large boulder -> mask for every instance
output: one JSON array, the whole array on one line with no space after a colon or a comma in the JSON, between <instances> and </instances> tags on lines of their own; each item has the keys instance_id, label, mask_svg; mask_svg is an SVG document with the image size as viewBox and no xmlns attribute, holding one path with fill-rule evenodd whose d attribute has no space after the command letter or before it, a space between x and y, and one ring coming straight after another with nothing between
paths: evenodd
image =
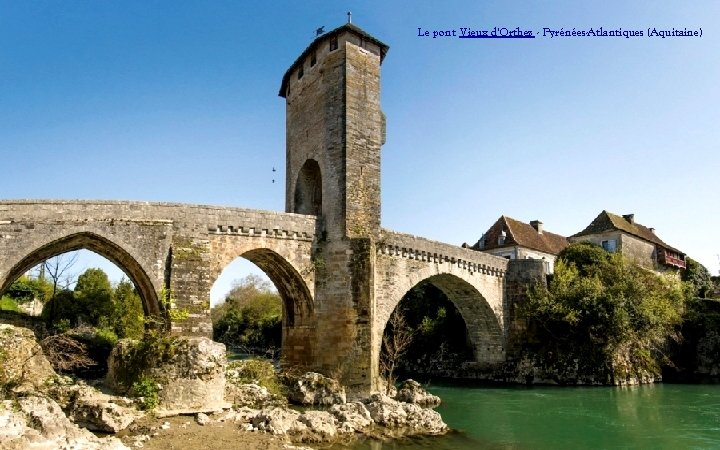
<instances>
[{"instance_id":1,"label":"large boulder","mask_svg":"<svg viewBox=\"0 0 720 450\"><path fill-rule=\"evenodd\" d=\"M346 403L346 395L344 387L340 385L338 381L315 372L308 372L291 382L289 386L289 391L288 398L293 402L302 405L330 405Z\"/></svg>"},{"instance_id":2,"label":"large boulder","mask_svg":"<svg viewBox=\"0 0 720 450\"><path fill-rule=\"evenodd\" d=\"M142 370L143 376L153 381L158 391L158 404L155 413L160 416L218 411L231 406L224 400L225 392L225 379L226 353L225 345L203 337L163 338L155 353L152 345L138 343L137 341L123 340L114 348L108 360L107 384L119 392L126 392L131 388L134 377L130 377L127 373ZM138 348L143 349L142 358L138 358ZM137 364L144 364L147 366L138 369Z\"/></svg>"},{"instance_id":3,"label":"large boulder","mask_svg":"<svg viewBox=\"0 0 720 450\"><path fill-rule=\"evenodd\" d=\"M226 383L225 399L231 403L235 408L242 407L263 408L273 406L281 406L287 403L287 400L279 397L270 393L266 387L255 384L240 384Z\"/></svg>"},{"instance_id":4,"label":"large boulder","mask_svg":"<svg viewBox=\"0 0 720 450\"><path fill-rule=\"evenodd\" d=\"M32 331L28 329L6 324L0 324L0 392L4 389L12 390L16 392L29 392L43 389L58 376L45 356Z\"/></svg>"},{"instance_id":5,"label":"large boulder","mask_svg":"<svg viewBox=\"0 0 720 450\"><path fill-rule=\"evenodd\" d=\"M50 399L36 396L29 396L12 401L7 400L0 403L0 448L11 450L29 449L56 450L84 449L89 450L128 450L117 438L99 438L88 431L80 428L69 420L63 413L59 405Z\"/></svg>"},{"instance_id":6,"label":"large boulder","mask_svg":"<svg viewBox=\"0 0 720 450\"><path fill-rule=\"evenodd\" d=\"M66 407L69 417L77 424L90 430L112 433L116 433L127 428L130 424L144 415L134 407L133 401L127 398L108 395L88 386L78 386L74 390Z\"/></svg>"},{"instance_id":7,"label":"large boulder","mask_svg":"<svg viewBox=\"0 0 720 450\"><path fill-rule=\"evenodd\" d=\"M435 408L440 405L441 401L440 397L431 394L424 389L423 389L421 384L411 379L408 379L401 383L394 398L399 401L403 402L416 404L425 407Z\"/></svg>"},{"instance_id":8,"label":"large boulder","mask_svg":"<svg viewBox=\"0 0 720 450\"><path fill-rule=\"evenodd\" d=\"M302 433L307 430L307 426L298 420L300 416L299 412L285 408L273 408L260 411L257 415L252 418L251 422L254 428L258 430L267 432L276 435L294 435Z\"/></svg>"},{"instance_id":9,"label":"large boulder","mask_svg":"<svg viewBox=\"0 0 720 450\"><path fill-rule=\"evenodd\" d=\"M330 413L326 411L306 411L298 417L298 421L307 426L307 431L303 437L303 441L308 442L327 442L335 439L338 433L336 418Z\"/></svg>"},{"instance_id":10,"label":"large boulder","mask_svg":"<svg viewBox=\"0 0 720 450\"><path fill-rule=\"evenodd\" d=\"M389 397L386 395L377 393L371 395L365 402L368 410L373 421L377 424L394 430L400 434L441 434L447 432L448 428L441 418L440 414L433 410L428 408L424 408L418 405L410 403L400 402Z\"/></svg>"},{"instance_id":11,"label":"large boulder","mask_svg":"<svg viewBox=\"0 0 720 450\"><path fill-rule=\"evenodd\" d=\"M339 431L345 433L353 433L357 431L361 431L373 423L369 412L363 403L359 402L350 402L350 403L334 405L328 411L335 416L340 425Z\"/></svg>"}]
</instances>

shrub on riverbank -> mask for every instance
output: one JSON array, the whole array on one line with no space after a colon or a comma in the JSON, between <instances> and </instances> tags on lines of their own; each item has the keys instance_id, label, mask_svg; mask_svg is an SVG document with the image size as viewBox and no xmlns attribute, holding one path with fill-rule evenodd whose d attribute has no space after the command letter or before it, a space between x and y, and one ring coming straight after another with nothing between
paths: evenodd
<instances>
[{"instance_id":1,"label":"shrub on riverbank","mask_svg":"<svg viewBox=\"0 0 720 450\"><path fill-rule=\"evenodd\" d=\"M674 273L660 274L649 271L626 260L619 253L611 254L592 244L580 243L571 245L559 255L554 274L547 284L537 284L529 293L529 300L524 309L524 314L530 323L530 339L536 352L558 361L575 361L579 366L591 368L601 362L598 372L607 371L610 383L619 384L626 380L639 379L660 375L660 367L666 360L666 342L677 337L677 328L681 322L689 292L688 288Z\"/></svg>"}]
</instances>

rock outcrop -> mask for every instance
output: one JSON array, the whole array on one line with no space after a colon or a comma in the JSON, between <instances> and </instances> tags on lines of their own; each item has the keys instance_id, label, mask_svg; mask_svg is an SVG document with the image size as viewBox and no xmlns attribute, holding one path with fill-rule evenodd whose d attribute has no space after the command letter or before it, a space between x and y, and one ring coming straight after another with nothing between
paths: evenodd
<instances>
[{"instance_id":1,"label":"rock outcrop","mask_svg":"<svg viewBox=\"0 0 720 450\"><path fill-rule=\"evenodd\" d=\"M37 396L30 396L14 400L7 400L0 402L0 448L11 450L31 449L64 450L78 449L97 450L122 450L128 448L115 438L99 438L88 431L80 428L69 420L63 413L59 405L52 400Z\"/></svg>"},{"instance_id":2,"label":"rock outcrop","mask_svg":"<svg viewBox=\"0 0 720 450\"><path fill-rule=\"evenodd\" d=\"M255 384L239 384L227 383L226 388L225 400L230 402L235 408L244 407L263 408L273 406L279 406L287 404L287 400L276 396L270 393L266 387Z\"/></svg>"},{"instance_id":3,"label":"rock outcrop","mask_svg":"<svg viewBox=\"0 0 720 450\"><path fill-rule=\"evenodd\" d=\"M108 395L88 386L76 386L65 409L72 420L80 426L90 430L111 433L116 433L127 428L130 424L144 415L144 414L136 409L133 401L128 398Z\"/></svg>"},{"instance_id":4,"label":"rock outcrop","mask_svg":"<svg viewBox=\"0 0 720 450\"><path fill-rule=\"evenodd\" d=\"M43 389L58 376L46 358L32 331L28 329L0 323L0 384L16 392L29 392Z\"/></svg>"},{"instance_id":5,"label":"rock outcrop","mask_svg":"<svg viewBox=\"0 0 720 450\"><path fill-rule=\"evenodd\" d=\"M149 365L143 369L144 375L156 384L158 391L158 405L155 412L158 416L217 411L230 406L224 399L225 393L225 381L226 349L224 345L203 337L179 338L164 347L155 359L151 355L143 361ZM108 360L108 373L106 379L107 385L120 392L126 391L131 387L126 372L127 367L133 365L137 366L138 362L133 359L135 350L139 344L135 341L123 340L113 350Z\"/></svg>"},{"instance_id":6,"label":"rock outcrop","mask_svg":"<svg viewBox=\"0 0 720 450\"><path fill-rule=\"evenodd\" d=\"M291 402L301 405L330 405L346 403L346 394L345 389L338 381L315 372L308 372L298 378L293 380L290 384L288 397Z\"/></svg>"},{"instance_id":7,"label":"rock outcrop","mask_svg":"<svg viewBox=\"0 0 720 450\"><path fill-rule=\"evenodd\" d=\"M403 402L416 404L425 407L434 408L440 405L441 401L439 397L432 394L423 389L421 384L411 379L409 379L402 382L399 387L397 393L394 397L397 400Z\"/></svg>"},{"instance_id":8,"label":"rock outcrop","mask_svg":"<svg viewBox=\"0 0 720 450\"><path fill-rule=\"evenodd\" d=\"M367 408L373 421L377 424L394 430L398 430L402 434L441 434L447 431L448 427L443 421L439 413L431 409L425 408L415 404L402 402L393 399L383 394L376 393L372 395L364 401Z\"/></svg>"},{"instance_id":9,"label":"rock outcrop","mask_svg":"<svg viewBox=\"0 0 720 450\"><path fill-rule=\"evenodd\" d=\"M344 404L334 405L330 408L329 412L335 416L339 424L339 431L343 433L349 433L360 432L365 429L373 423L371 416L364 404L360 402L351 402Z\"/></svg>"}]
</instances>

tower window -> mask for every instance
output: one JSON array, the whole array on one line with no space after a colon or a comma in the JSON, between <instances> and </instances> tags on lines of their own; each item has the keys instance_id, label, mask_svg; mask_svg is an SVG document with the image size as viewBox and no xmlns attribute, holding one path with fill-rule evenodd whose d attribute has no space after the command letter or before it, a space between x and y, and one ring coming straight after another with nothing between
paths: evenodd
<instances>
[{"instance_id":1,"label":"tower window","mask_svg":"<svg viewBox=\"0 0 720 450\"><path fill-rule=\"evenodd\" d=\"M312 68L316 63L316 55L314 52L311 56L310 65Z\"/></svg>"},{"instance_id":2,"label":"tower window","mask_svg":"<svg viewBox=\"0 0 720 450\"><path fill-rule=\"evenodd\" d=\"M330 48L329 46L330 51L333 51L338 49L338 40L337 36L333 36L330 40Z\"/></svg>"},{"instance_id":3,"label":"tower window","mask_svg":"<svg viewBox=\"0 0 720 450\"><path fill-rule=\"evenodd\" d=\"M302 64L299 68L298 73L298 79L301 79L303 77L304 73L304 68Z\"/></svg>"}]
</instances>

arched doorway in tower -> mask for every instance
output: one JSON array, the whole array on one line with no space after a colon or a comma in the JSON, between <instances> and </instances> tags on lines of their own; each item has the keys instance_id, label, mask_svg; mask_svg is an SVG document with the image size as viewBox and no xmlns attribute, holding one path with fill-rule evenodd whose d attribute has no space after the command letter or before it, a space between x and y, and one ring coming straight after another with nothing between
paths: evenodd
<instances>
[{"instance_id":1,"label":"arched doorway in tower","mask_svg":"<svg viewBox=\"0 0 720 450\"><path fill-rule=\"evenodd\" d=\"M294 196L294 208L293 212L301 214L318 215L322 214L322 179L320 167L317 161L309 158L304 164L299 172L295 187Z\"/></svg>"},{"instance_id":2,"label":"arched doorway in tower","mask_svg":"<svg viewBox=\"0 0 720 450\"><path fill-rule=\"evenodd\" d=\"M244 252L230 263L222 270L211 289L211 316L213 324L213 340L225 343L231 353L231 357L261 356L275 360L292 360L294 356L285 350L296 346L291 343L312 309L312 301L308 289L300 275L287 260L270 249L260 248Z\"/></svg>"},{"instance_id":3,"label":"arched doorway in tower","mask_svg":"<svg viewBox=\"0 0 720 450\"><path fill-rule=\"evenodd\" d=\"M379 351L379 373L386 378L402 378L435 379L439 377L454 377L466 362L488 362L497 359L496 352L502 349L502 333L494 313L480 293L469 283L451 274L441 274L429 277L410 288L398 302L386 320Z\"/></svg>"}]
</instances>

